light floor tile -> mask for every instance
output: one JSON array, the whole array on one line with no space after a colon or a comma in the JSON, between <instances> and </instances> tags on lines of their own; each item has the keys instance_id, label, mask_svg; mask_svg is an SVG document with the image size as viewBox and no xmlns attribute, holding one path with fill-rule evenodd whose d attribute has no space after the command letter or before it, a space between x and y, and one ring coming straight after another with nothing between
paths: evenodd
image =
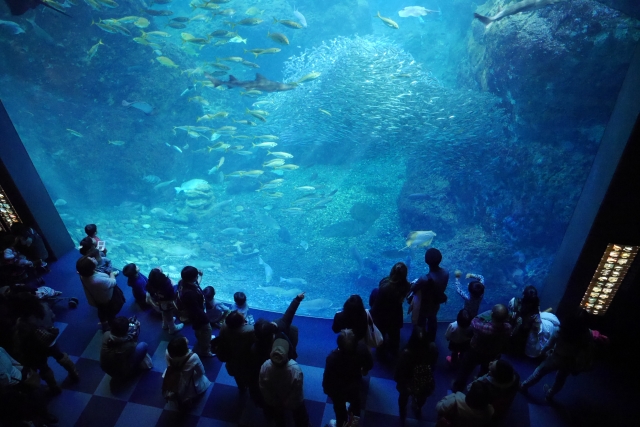
<instances>
[{"instance_id":1,"label":"light floor tile","mask_svg":"<svg viewBox=\"0 0 640 427\"><path fill-rule=\"evenodd\" d=\"M228 374L225 363L220 369L216 378L215 381L216 384L222 384L237 387L237 385L234 378Z\"/></svg>"},{"instance_id":2,"label":"light floor tile","mask_svg":"<svg viewBox=\"0 0 640 427\"><path fill-rule=\"evenodd\" d=\"M102 343L103 331L96 331L92 339L83 352L81 356L82 358L94 360L99 361L100 359L100 352Z\"/></svg>"},{"instance_id":3,"label":"light floor tile","mask_svg":"<svg viewBox=\"0 0 640 427\"><path fill-rule=\"evenodd\" d=\"M396 385L395 381L391 380L371 377L369 383L369 387L366 404L366 410L367 410L390 415L398 415L398 407L397 403L398 397L398 393L395 387Z\"/></svg>"},{"instance_id":4,"label":"light floor tile","mask_svg":"<svg viewBox=\"0 0 640 427\"><path fill-rule=\"evenodd\" d=\"M128 402L114 427L153 427L155 426L163 411L159 408Z\"/></svg>"},{"instance_id":5,"label":"light floor tile","mask_svg":"<svg viewBox=\"0 0 640 427\"><path fill-rule=\"evenodd\" d=\"M324 368L320 368L306 365L300 365L304 375L303 391L304 389L304 398L308 400L324 403L327 401L327 396L324 394L322 386Z\"/></svg>"},{"instance_id":6,"label":"light floor tile","mask_svg":"<svg viewBox=\"0 0 640 427\"><path fill-rule=\"evenodd\" d=\"M166 361L165 356L167 347L169 342L167 341L161 341L158 345L155 351L152 356L153 367L152 370L158 372L164 372L166 368Z\"/></svg>"}]
</instances>

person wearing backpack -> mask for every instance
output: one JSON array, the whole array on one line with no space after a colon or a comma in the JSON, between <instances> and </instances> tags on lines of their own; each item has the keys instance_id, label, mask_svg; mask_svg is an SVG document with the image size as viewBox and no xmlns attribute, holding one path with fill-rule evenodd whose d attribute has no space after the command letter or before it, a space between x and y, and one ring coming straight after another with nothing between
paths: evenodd
<instances>
[{"instance_id":1,"label":"person wearing backpack","mask_svg":"<svg viewBox=\"0 0 640 427\"><path fill-rule=\"evenodd\" d=\"M211 381L206 377L204 367L198 355L190 350L188 346L188 339L185 337L174 337L167 346L165 357L167 364L167 368L163 374L162 394L165 400L174 402L182 407L187 406L205 393L211 384Z\"/></svg>"},{"instance_id":2,"label":"person wearing backpack","mask_svg":"<svg viewBox=\"0 0 640 427\"><path fill-rule=\"evenodd\" d=\"M429 248L425 254L425 262L429 267L429 273L412 282L412 286L411 291L415 294L420 293L420 302L419 313L416 325L426 329L428 337L430 341L435 341L437 326L437 315L440 305L447 302L447 296L445 293L449 279L449 271L439 266L442 259L442 254L437 248Z\"/></svg>"},{"instance_id":3,"label":"person wearing backpack","mask_svg":"<svg viewBox=\"0 0 640 427\"><path fill-rule=\"evenodd\" d=\"M327 357L322 382L323 390L332 400L336 417L336 426L343 426L350 414L355 417L359 417L361 410L361 401L362 377L368 373L373 367L373 358L365 343L358 339L351 329L342 329L339 334L337 340L338 348L332 351ZM350 402L350 406L347 412L346 402Z\"/></svg>"},{"instance_id":4,"label":"person wearing backpack","mask_svg":"<svg viewBox=\"0 0 640 427\"><path fill-rule=\"evenodd\" d=\"M186 313L194 331L197 341L194 347L194 352L201 357L208 358L216 356L211 351L212 329L205 311L205 297L200 285L203 272L192 266L185 266L181 272L181 279L178 285L178 296L177 300L178 310Z\"/></svg>"},{"instance_id":5,"label":"person wearing backpack","mask_svg":"<svg viewBox=\"0 0 640 427\"><path fill-rule=\"evenodd\" d=\"M421 409L429 395L433 393L435 386L432 368L437 357L437 350L431 347L425 331L421 328L416 326L413 330L407 346L401 353L396 370L394 378L397 384L396 387L399 393L398 401L401 424L404 425L407 415L407 411L406 407L410 396L412 399L412 406L416 419L421 419Z\"/></svg>"}]
</instances>

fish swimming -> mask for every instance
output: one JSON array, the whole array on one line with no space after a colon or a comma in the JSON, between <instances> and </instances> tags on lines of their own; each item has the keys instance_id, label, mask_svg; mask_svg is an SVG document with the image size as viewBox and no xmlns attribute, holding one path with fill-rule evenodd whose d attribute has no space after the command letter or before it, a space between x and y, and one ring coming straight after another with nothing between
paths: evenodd
<instances>
[{"instance_id":1,"label":"fish swimming","mask_svg":"<svg viewBox=\"0 0 640 427\"><path fill-rule=\"evenodd\" d=\"M474 13L474 17L483 23L487 27L494 22L508 16L516 14L516 13L530 11L544 7L548 5L554 4L565 0L525 0L511 4L497 13L494 17L489 17Z\"/></svg>"},{"instance_id":2,"label":"fish swimming","mask_svg":"<svg viewBox=\"0 0 640 427\"><path fill-rule=\"evenodd\" d=\"M298 20L302 26L306 28L307 26L306 18L294 7L293 15L294 13L294 15Z\"/></svg>"},{"instance_id":3,"label":"fish swimming","mask_svg":"<svg viewBox=\"0 0 640 427\"><path fill-rule=\"evenodd\" d=\"M269 80L258 72L254 81L242 81L231 75L229 75L229 80L225 82L218 79L208 74L204 75L214 84L214 88L225 84L229 88L241 87L247 90L257 90L265 92L278 92L291 90L296 88L296 84L288 84Z\"/></svg>"},{"instance_id":4,"label":"fish swimming","mask_svg":"<svg viewBox=\"0 0 640 427\"><path fill-rule=\"evenodd\" d=\"M123 100L121 105L127 108L132 107L138 109L148 115L152 114L154 110L154 107L149 104L145 102L136 101L130 102Z\"/></svg>"},{"instance_id":5,"label":"fish swimming","mask_svg":"<svg viewBox=\"0 0 640 427\"><path fill-rule=\"evenodd\" d=\"M26 18L26 19L32 26L35 33L48 44L52 46L56 46L57 44L54 38L50 35L38 25L35 21L35 17L31 17L33 18Z\"/></svg>"},{"instance_id":6,"label":"fish swimming","mask_svg":"<svg viewBox=\"0 0 640 427\"><path fill-rule=\"evenodd\" d=\"M12 21L10 21L0 20L0 28L3 27L8 29L10 33L14 35L18 34L23 33L25 32L23 28L18 24Z\"/></svg>"},{"instance_id":7,"label":"fish swimming","mask_svg":"<svg viewBox=\"0 0 640 427\"><path fill-rule=\"evenodd\" d=\"M266 284L270 283L271 280L273 275L273 271L271 267L263 261L263 260L260 255L259 258L259 265L260 265L264 266L265 274L265 282Z\"/></svg>"},{"instance_id":8,"label":"fish swimming","mask_svg":"<svg viewBox=\"0 0 640 427\"><path fill-rule=\"evenodd\" d=\"M410 248L425 247L431 244L432 240L436 235L436 233L429 231L413 231L407 236L406 246L402 249Z\"/></svg>"}]
</instances>

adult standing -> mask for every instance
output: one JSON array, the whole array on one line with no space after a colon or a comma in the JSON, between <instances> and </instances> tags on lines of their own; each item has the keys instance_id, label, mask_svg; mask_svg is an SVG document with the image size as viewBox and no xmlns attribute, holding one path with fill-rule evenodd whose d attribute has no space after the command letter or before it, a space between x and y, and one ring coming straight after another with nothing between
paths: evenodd
<instances>
[{"instance_id":1,"label":"adult standing","mask_svg":"<svg viewBox=\"0 0 640 427\"><path fill-rule=\"evenodd\" d=\"M402 328L404 316L403 305L405 299L410 290L411 286L407 280L408 268L403 262L398 262L392 268L388 276L381 280L378 287L378 294L372 302L371 315L376 326L377 326L384 338L383 345L376 350L378 355L385 356L389 353L393 356L397 355L400 344L400 332Z\"/></svg>"},{"instance_id":2,"label":"adult standing","mask_svg":"<svg viewBox=\"0 0 640 427\"><path fill-rule=\"evenodd\" d=\"M412 409L417 419L421 418L421 409L429 395L435 390L435 383L432 368L437 357L437 351L434 343L432 348L424 330L419 327L415 327L406 347L401 353L394 377L399 395L398 401L401 424L404 425L407 415L407 411L406 407L410 397L412 397Z\"/></svg>"},{"instance_id":3,"label":"adult standing","mask_svg":"<svg viewBox=\"0 0 640 427\"><path fill-rule=\"evenodd\" d=\"M88 257L82 257L77 261L76 266L77 271L80 276L86 298L89 304L97 309L100 322L103 331L108 331L110 328L110 324L115 318L118 312L110 302L113 297L116 286L115 271L108 274L96 271L97 263L95 259Z\"/></svg>"},{"instance_id":4,"label":"adult standing","mask_svg":"<svg viewBox=\"0 0 640 427\"><path fill-rule=\"evenodd\" d=\"M449 279L449 271L439 266L442 260L442 254L437 248L429 248L425 254L425 262L429 267L429 272L413 283L412 290L414 294L419 293L420 304L417 325L426 329L428 337L430 341L435 341L437 326L437 314L441 304L447 302L447 297L445 293Z\"/></svg>"},{"instance_id":5,"label":"adult standing","mask_svg":"<svg viewBox=\"0 0 640 427\"><path fill-rule=\"evenodd\" d=\"M363 340L366 336L368 324L368 318L362 299L359 295L352 295L345 301L342 311L335 314L332 329L335 334L345 329L352 330L357 342Z\"/></svg>"},{"instance_id":6,"label":"adult standing","mask_svg":"<svg viewBox=\"0 0 640 427\"><path fill-rule=\"evenodd\" d=\"M181 272L181 280L178 285L178 309L186 312L195 334L197 342L194 347L194 352L202 358L208 358L216 356L211 351L212 329L205 311L205 300L203 292L200 286L203 272L192 266L185 266Z\"/></svg>"},{"instance_id":7,"label":"adult standing","mask_svg":"<svg viewBox=\"0 0 640 427\"><path fill-rule=\"evenodd\" d=\"M233 311L226 318L225 323L222 327L218 339L218 345L216 353L220 362L226 362L226 368L229 375L234 377L240 393L244 393L251 384L251 370L253 360L251 350L253 344L255 340L254 326L246 324L244 315L237 311Z\"/></svg>"},{"instance_id":8,"label":"adult standing","mask_svg":"<svg viewBox=\"0 0 640 427\"><path fill-rule=\"evenodd\" d=\"M453 391L462 391L469 376L477 365L481 365L480 375L484 375L488 372L490 362L499 358L504 351L506 350L511 333L512 328L508 321L508 309L502 304L496 304L491 311L484 312L474 318L471 325L473 332L469 351L464 355L461 367L453 386Z\"/></svg>"},{"instance_id":9,"label":"adult standing","mask_svg":"<svg viewBox=\"0 0 640 427\"><path fill-rule=\"evenodd\" d=\"M360 417L361 403L360 397L362 385L362 377L368 373L373 367L373 358L365 344L356 337L352 330L345 329L339 332L337 340L338 348L332 351L326 359L322 385L324 393L331 397L336 415L336 426L343 426L348 419L348 413ZM346 407L346 402L350 403L349 412Z\"/></svg>"},{"instance_id":10,"label":"adult standing","mask_svg":"<svg viewBox=\"0 0 640 427\"><path fill-rule=\"evenodd\" d=\"M278 338L273 343L270 359L262 365L259 378L259 385L264 404L264 412L267 420L275 422L276 427L284 427L286 423L286 411L293 411L294 427L310 427L308 413L304 404L303 381L303 373L297 362L289 359L289 343L286 339Z\"/></svg>"}]
</instances>

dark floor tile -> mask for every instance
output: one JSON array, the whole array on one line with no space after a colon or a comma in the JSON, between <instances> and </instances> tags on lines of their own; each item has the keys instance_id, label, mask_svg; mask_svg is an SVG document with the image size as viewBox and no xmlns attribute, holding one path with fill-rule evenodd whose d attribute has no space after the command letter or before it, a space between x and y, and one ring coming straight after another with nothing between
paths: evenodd
<instances>
[{"instance_id":1,"label":"dark floor tile","mask_svg":"<svg viewBox=\"0 0 640 427\"><path fill-rule=\"evenodd\" d=\"M168 410L164 410L161 415L155 427L195 427L198 425L199 417L185 413L181 412Z\"/></svg>"},{"instance_id":2,"label":"dark floor tile","mask_svg":"<svg viewBox=\"0 0 640 427\"><path fill-rule=\"evenodd\" d=\"M159 408L164 408L166 402L162 395L162 382L163 380L161 372L149 371L142 374L129 400L131 402L144 405L153 406Z\"/></svg>"},{"instance_id":3,"label":"dark floor tile","mask_svg":"<svg viewBox=\"0 0 640 427\"><path fill-rule=\"evenodd\" d=\"M87 313L84 320L78 319L66 319L67 326L58 340L59 347L62 351L74 356L81 356L85 349L89 344L98 330L98 319L96 313Z\"/></svg>"},{"instance_id":4,"label":"dark floor tile","mask_svg":"<svg viewBox=\"0 0 640 427\"><path fill-rule=\"evenodd\" d=\"M79 418L75 423L75 427L114 427L121 413L126 405L126 402L114 399L106 398L98 396L93 396L89 401Z\"/></svg>"},{"instance_id":5,"label":"dark floor tile","mask_svg":"<svg viewBox=\"0 0 640 427\"><path fill-rule=\"evenodd\" d=\"M326 404L322 402L320 402L305 400L305 404L307 411L309 415L309 419L312 426L320 426L323 417Z\"/></svg>"},{"instance_id":6,"label":"dark floor tile","mask_svg":"<svg viewBox=\"0 0 640 427\"><path fill-rule=\"evenodd\" d=\"M400 419L398 416L394 416L386 414L378 413L370 411L364 411L364 424L367 427L394 427L400 425Z\"/></svg>"},{"instance_id":7,"label":"dark floor tile","mask_svg":"<svg viewBox=\"0 0 640 427\"><path fill-rule=\"evenodd\" d=\"M245 396L240 396L237 387L220 384L214 384L201 416L214 419L230 422L236 422L241 418L245 400Z\"/></svg>"},{"instance_id":8,"label":"dark floor tile","mask_svg":"<svg viewBox=\"0 0 640 427\"><path fill-rule=\"evenodd\" d=\"M75 363L80 376L80 381L76 383L72 383L69 381L64 381L60 384L63 388L75 391L91 394L95 392L103 378L106 374L102 370L98 361L81 358Z\"/></svg>"}]
</instances>

